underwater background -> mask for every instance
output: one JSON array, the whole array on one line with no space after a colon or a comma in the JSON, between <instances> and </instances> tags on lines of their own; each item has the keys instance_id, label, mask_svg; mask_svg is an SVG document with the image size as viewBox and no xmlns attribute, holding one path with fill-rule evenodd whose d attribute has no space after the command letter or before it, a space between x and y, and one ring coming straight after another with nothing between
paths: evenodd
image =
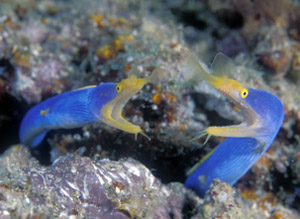
<instances>
[{"instance_id":1,"label":"underwater background","mask_svg":"<svg viewBox=\"0 0 300 219\"><path fill-rule=\"evenodd\" d=\"M178 0L168 1L152 0L67 0L0 0L0 218L7 218L153 218L266 218L271 219L300 218L300 1L292 0ZM223 137L213 137L203 146L203 140L189 141L209 126L224 126L240 123L243 119L241 113L220 93L203 81L186 82L182 76L184 49L188 49L208 66L219 51L233 59L237 66L238 71L234 79L252 88L265 90L277 96L284 103L285 116L283 124L270 148L233 187L219 180L214 181L203 199L191 191L183 186L187 171L210 151L223 141ZM169 74L168 80L158 86L148 84L124 106L124 117L134 124L139 125L151 139L127 133L101 123L74 129L51 131L37 148L31 149L20 144L18 133L20 124L26 112L33 106L50 97L88 85L97 85L102 82L119 82L128 77L128 73L135 67L139 68L142 77L147 76L157 67L165 68Z\"/></svg>"}]
</instances>

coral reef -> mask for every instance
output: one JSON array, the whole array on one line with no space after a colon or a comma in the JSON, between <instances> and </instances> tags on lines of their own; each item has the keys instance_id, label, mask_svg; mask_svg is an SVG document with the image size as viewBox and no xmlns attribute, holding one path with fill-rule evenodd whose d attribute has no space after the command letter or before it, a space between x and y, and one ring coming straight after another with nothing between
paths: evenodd
<instances>
[{"instance_id":1,"label":"coral reef","mask_svg":"<svg viewBox=\"0 0 300 219\"><path fill-rule=\"evenodd\" d=\"M240 207L235 199L233 189L225 183L222 183L220 180L216 179L211 183L211 187L209 191L207 193L201 208L202 210L201 214L196 216L195 218L245 218L246 216Z\"/></svg>"},{"instance_id":2,"label":"coral reef","mask_svg":"<svg viewBox=\"0 0 300 219\"><path fill-rule=\"evenodd\" d=\"M146 167L131 159L116 162L105 159L98 161L92 161L91 159L74 155L63 156L58 159L49 167L40 166L36 160L31 158L28 149L22 146L15 146L5 153L5 157L0 158L0 162L2 167L1 176L1 185L0 192L1 196L0 207L0 212L1 218L5 216L10 217L60 217L64 218L72 216L79 217L104 218L169 218L169 215L173 215L173 218L180 218L182 207L184 203L184 194L186 192L183 186L175 183L168 186L162 185L150 172Z\"/></svg>"},{"instance_id":3,"label":"coral reef","mask_svg":"<svg viewBox=\"0 0 300 219\"><path fill-rule=\"evenodd\" d=\"M19 145L13 146L0 157L1 170L0 175L0 218L23 217L59 217L63 218L72 217L113 218L173 218L178 219L183 217L200 218L222 218L226 217L235 218L245 217L250 218L260 218L274 208L273 217L286 216L293 218L300 217L296 213L280 205L275 205L274 196L270 195L260 199L255 207L251 206L251 201L258 199L258 195L246 196L242 199L236 195L233 188L219 180L215 180L212 184L203 201L178 183L163 184L151 174L150 170L138 162L131 159L125 159L118 161L112 161L108 159L92 159L76 155L66 155L56 159L50 167L41 166L36 159L32 158L27 147ZM250 212L257 208L256 215Z\"/></svg>"},{"instance_id":4,"label":"coral reef","mask_svg":"<svg viewBox=\"0 0 300 219\"><path fill-rule=\"evenodd\" d=\"M181 0L171 1L118 0L110 1L75 1L0 0L0 153L0 205L1 217L21 216L62 217L86 215L108 217L113 214L116 218L199 218L226 217L237 218L242 215L248 218L299 218L300 156L299 146L300 142L300 56L299 1L288 0L260 1L236 0L185 1ZM220 181L215 181L204 199L198 198L179 183L167 184L174 181L184 182L186 171L223 140L213 137L204 148L201 141L189 142L200 131L210 125L226 125L238 123L242 120L241 114L218 92L203 82L186 82L182 77L182 48L189 48L204 63L211 63L213 57L220 51L233 58L238 66L238 74L232 77L250 87L267 90L280 98L285 105L285 121L276 139L267 152L237 184L233 189ZM143 128L151 140L138 136L137 140L131 135L100 124L89 126L74 130L61 130L50 133L40 147L30 152L22 146L10 146L19 143L17 132L20 122L26 111L35 104L51 96L87 85L94 85L104 82L120 82L133 67L137 67L143 76L148 76L157 65L170 71L169 80L158 86L148 85L124 107L124 117Z\"/></svg>"}]
</instances>

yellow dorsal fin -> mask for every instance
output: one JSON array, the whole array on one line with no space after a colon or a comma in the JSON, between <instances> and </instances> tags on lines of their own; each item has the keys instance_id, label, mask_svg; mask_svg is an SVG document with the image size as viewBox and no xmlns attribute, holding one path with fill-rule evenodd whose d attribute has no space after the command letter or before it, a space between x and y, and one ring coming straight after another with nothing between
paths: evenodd
<instances>
[{"instance_id":1,"label":"yellow dorsal fin","mask_svg":"<svg viewBox=\"0 0 300 219\"><path fill-rule=\"evenodd\" d=\"M169 71L168 70L163 68L158 67L156 68L155 68L149 77L149 82L155 85L159 85L163 82L167 82L171 77L172 79L172 77Z\"/></svg>"},{"instance_id":2,"label":"yellow dorsal fin","mask_svg":"<svg viewBox=\"0 0 300 219\"><path fill-rule=\"evenodd\" d=\"M212 81L211 76L198 60L195 55L189 52L186 54L185 61L185 67L187 68L188 72L184 77L186 78L186 80L194 79L198 79L208 81Z\"/></svg>"},{"instance_id":3,"label":"yellow dorsal fin","mask_svg":"<svg viewBox=\"0 0 300 219\"><path fill-rule=\"evenodd\" d=\"M192 174L207 158L212 155L213 152L215 151L217 147L216 147L207 154L198 162L190 169L188 171L186 174L188 176Z\"/></svg>"},{"instance_id":4,"label":"yellow dorsal fin","mask_svg":"<svg viewBox=\"0 0 300 219\"><path fill-rule=\"evenodd\" d=\"M133 67L129 72L128 74L128 78L133 78L131 77L139 78L141 74L141 73L137 67Z\"/></svg>"},{"instance_id":5,"label":"yellow dorsal fin","mask_svg":"<svg viewBox=\"0 0 300 219\"><path fill-rule=\"evenodd\" d=\"M212 73L214 76L232 78L230 77L236 74L236 67L232 59L222 53L218 53L215 57L212 63L211 68Z\"/></svg>"},{"instance_id":6,"label":"yellow dorsal fin","mask_svg":"<svg viewBox=\"0 0 300 219\"><path fill-rule=\"evenodd\" d=\"M88 85L90 86L86 86L84 87L78 88L72 91L82 90L84 89L93 88L97 86L98 85Z\"/></svg>"}]
</instances>

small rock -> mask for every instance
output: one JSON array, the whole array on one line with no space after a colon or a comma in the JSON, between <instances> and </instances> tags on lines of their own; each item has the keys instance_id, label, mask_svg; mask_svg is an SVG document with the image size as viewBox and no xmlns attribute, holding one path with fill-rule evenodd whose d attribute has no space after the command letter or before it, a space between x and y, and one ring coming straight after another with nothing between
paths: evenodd
<instances>
[{"instance_id":1,"label":"small rock","mask_svg":"<svg viewBox=\"0 0 300 219\"><path fill-rule=\"evenodd\" d=\"M193 218L228 218L235 219L246 218L246 216L238 204L235 198L235 192L231 186L226 183L219 180L220 179L215 179L211 184L210 188L207 192L204 198L204 202L201 206L200 214Z\"/></svg>"}]
</instances>

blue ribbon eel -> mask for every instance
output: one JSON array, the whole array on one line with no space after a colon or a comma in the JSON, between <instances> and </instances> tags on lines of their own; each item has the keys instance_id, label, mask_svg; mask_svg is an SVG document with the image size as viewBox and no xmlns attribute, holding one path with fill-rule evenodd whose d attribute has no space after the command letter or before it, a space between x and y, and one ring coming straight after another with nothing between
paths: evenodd
<instances>
[{"instance_id":1,"label":"blue ribbon eel","mask_svg":"<svg viewBox=\"0 0 300 219\"><path fill-rule=\"evenodd\" d=\"M211 74L208 73L195 57L191 54L188 55L186 65L189 71L198 79L206 81L225 96L239 108L244 118L243 122L238 125L215 127L209 127L192 140L207 136L206 143L210 136L218 136L227 137L224 141L209 153L192 168L187 174L188 176L185 183L185 186L195 191L199 196L203 197L213 179L217 178L231 185L235 184L251 167L264 153L268 149L275 138L283 122L284 116L284 108L282 102L274 95L266 91L247 87L235 80L228 78L228 76L233 74L237 71L235 65L231 59L220 53L216 55L211 67Z\"/></svg>"},{"instance_id":2,"label":"blue ribbon eel","mask_svg":"<svg viewBox=\"0 0 300 219\"><path fill-rule=\"evenodd\" d=\"M138 78L137 69L133 69L130 73L128 78L123 80L119 83L103 83L97 86L89 86L55 96L48 99L36 105L26 113L21 123L19 131L19 136L21 143L33 148L39 145L44 138L47 132L54 129L70 129L80 127L94 123L102 122L110 126L136 135L140 133L141 134L148 138L148 137L139 126L133 124L123 118L122 114L122 110L124 106L132 96L142 89L145 84L150 83L158 84L164 70L156 68L149 77L142 78Z\"/></svg>"}]
</instances>

